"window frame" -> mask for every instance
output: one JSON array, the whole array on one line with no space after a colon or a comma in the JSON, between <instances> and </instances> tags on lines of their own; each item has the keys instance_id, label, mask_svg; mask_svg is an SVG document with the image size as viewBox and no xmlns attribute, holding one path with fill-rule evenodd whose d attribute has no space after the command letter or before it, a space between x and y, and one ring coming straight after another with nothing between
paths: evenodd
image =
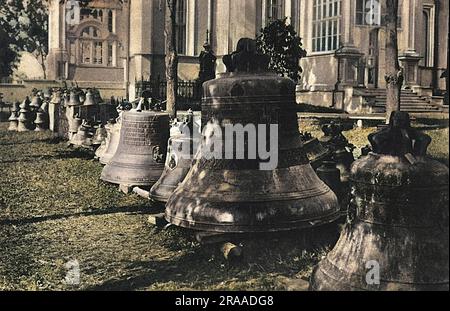
<instances>
[{"instance_id":1,"label":"window frame","mask_svg":"<svg viewBox=\"0 0 450 311\"><path fill-rule=\"evenodd\" d=\"M178 55L187 55L188 48L187 45L187 30L188 8L188 0L177 0L177 6L175 16L175 23L176 43L176 47ZM181 11L180 6L183 3L183 8ZM180 17L182 17L181 23L180 21Z\"/></svg>"},{"instance_id":2,"label":"window frame","mask_svg":"<svg viewBox=\"0 0 450 311\"><path fill-rule=\"evenodd\" d=\"M326 54L334 51L340 47L342 32L342 0L313 0L312 12L313 10L312 19L312 24L311 49L314 54Z\"/></svg>"}]
</instances>

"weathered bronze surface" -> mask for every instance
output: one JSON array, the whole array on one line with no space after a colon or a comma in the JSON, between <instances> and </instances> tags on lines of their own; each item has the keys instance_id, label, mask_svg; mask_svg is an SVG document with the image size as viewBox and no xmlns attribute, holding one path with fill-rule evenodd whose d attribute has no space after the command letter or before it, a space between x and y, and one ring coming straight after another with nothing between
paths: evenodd
<instances>
[{"instance_id":1,"label":"weathered bronze surface","mask_svg":"<svg viewBox=\"0 0 450 311\"><path fill-rule=\"evenodd\" d=\"M179 185L185 178L192 164L192 157L197 152L199 144L199 138L194 139L191 135L184 135L181 133L170 138L168 142L168 148L164 170L160 178L151 189L149 193L152 200L165 203ZM186 126L190 128L189 133L193 134L193 118L191 115L190 120L180 126Z\"/></svg>"},{"instance_id":2,"label":"weathered bronze surface","mask_svg":"<svg viewBox=\"0 0 450 311\"><path fill-rule=\"evenodd\" d=\"M135 186L152 186L159 178L164 168L165 157L167 150L167 143L169 136L169 114L161 112L149 111L127 111L122 113L122 124L119 144L116 152L112 159L104 168L102 172L101 179L108 182L116 184Z\"/></svg>"},{"instance_id":3,"label":"weathered bronze surface","mask_svg":"<svg viewBox=\"0 0 450 311\"><path fill-rule=\"evenodd\" d=\"M247 151L243 160L230 159L226 161L222 152L222 159L217 158L207 159L202 151L208 138L204 134L200 149L195 158L191 169L183 182L169 199L166 205L165 217L172 224L184 227L215 232L255 232L278 231L311 227L334 221L339 215L339 208L336 196L318 177L311 166L304 152L298 127L295 98L295 81L267 72L267 59L255 53L255 41L248 39L240 39L236 53L223 57L229 72L221 77L203 84L204 96L202 103L202 126L210 121L216 123L224 131L225 124L260 125L278 124L278 167L273 170L259 170L260 159L249 159ZM246 137L245 143L255 143Z\"/></svg>"},{"instance_id":4,"label":"weathered bronze surface","mask_svg":"<svg viewBox=\"0 0 450 311\"><path fill-rule=\"evenodd\" d=\"M332 157L332 152L326 147L316 138L312 137L309 133L300 134L303 144L304 151L309 160L312 167L316 169L321 166L322 162Z\"/></svg>"},{"instance_id":5,"label":"weathered bronze surface","mask_svg":"<svg viewBox=\"0 0 450 311\"><path fill-rule=\"evenodd\" d=\"M321 166L315 170L320 179L326 183L333 191L337 195L338 199L341 199L343 190L340 173L339 169L336 166L336 162L327 160L329 161L323 161Z\"/></svg>"},{"instance_id":6,"label":"weathered bronze surface","mask_svg":"<svg viewBox=\"0 0 450 311\"><path fill-rule=\"evenodd\" d=\"M369 137L374 151L353 163L351 171L352 199L353 205L348 214L348 222L336 246L316 268L311 279L311 289L316 290L449 290L449 208L448 204L449 186L449 170L445 165L426 157L426 151L431 139L427 136L411 128L409 124L409 116L403 112L393 112L389 127ZM379 285L374 278L368 278L368 271L379 264Z\"/></svg>"},{"instance_id":7,"label":"weathered bronze surface","mask_svg":"<svg viewBox=\"0 0 450 311\"><path fill-rule=\"evenodd\" d=\"M351 165L354 161L353 151L356 147L354 145L350 144L346 137L343 134L344 127L342 125L332 121L332 122L321 127L324 134L324 136L319 139L320 143L330 151L332 155L332 159L336 162L337 167L341 173L341 179L343 183L348 183Z\"/></svg>"}]
</instances>

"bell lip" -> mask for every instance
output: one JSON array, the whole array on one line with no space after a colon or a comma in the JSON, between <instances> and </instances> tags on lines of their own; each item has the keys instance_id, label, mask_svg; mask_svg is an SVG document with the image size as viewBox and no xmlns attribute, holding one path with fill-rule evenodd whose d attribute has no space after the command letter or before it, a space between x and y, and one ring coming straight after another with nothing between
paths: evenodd
<instances>
[{"instance_id":1,"label":"bell lip","mask_svg":"<svg viewBox=\"0 0 450 311\"><path fill-rule=\"evenodd\" d=\"M166 196L159 195L153 194L150 191L149 198L150 200L160 203L167 203L170 196L170 195L166 197Z\"/></svg>"},{"instance_id":2,"label":"bell lip","mask_svg":"<svg viewBox=\"0 0 450 311\"><path fill-rule=\"evenodd\" d=\"M121 185L138 186L149 186L151 187L157 183L163 171L163 168L159 169L161 172L160 174L156 173L154 177L145 176L146 180L136 181L129 177L129 176L137 175L132 173L140 170L135 168L129 170L127 174L121 174L128 177L124 178L123 177L119 180L118 178L114 178L107 173L111 168L113 158L112 158L106 165L103 169L101 174L100 179L106 182L113 184ZM152 169L152 172L156 172L157 168L156 167ZM142 178L142 175L138 177Z\"/></svg>"},{"instance_id":3,"label":"bell lip","mask_svg":"<svg viewBox=\"0 0 450 311\"><path fill-rule=\"evenodd\" d=\"M150 181L146 182L144 181L138 182L130 180L123 180L119 181L119 180L107 177L102 174L100 178L103 181L112 184L118 185L137 186L152 186L158 181ZM106 164L107 165L110 163Z\"/></svg>"},{"instance_id":4,"label":"bell lip","mask_svg":"<svg viewBox=\"0 0 450 311\"><path fill-rule=\"evenodd\" d=\"M175 191L177 187L178 186L174 186L160 183L159 179L152 187L149 192L149 197L153 200L158 202L167 203L170 197ZM166 195L160 194L160 191L157 191L162 187L171 189L172 190L168 191L168 195Z\"/></svg>"},{"instance_id":5,"label":"bell lip","mask_svg":"<svg viewBox=\"0 0 450 311\"><path fill-rule=\"evenodd\" d=\"M449 281L445 280L441 282L429 283L419 283L405 282L398 280L388 280L380 279L380 283L377 288L369 288L370 286L361 281L359 284L352 282L344 282L342 278L338 278L346 273L330 261L327 256L325 259L319 262L314 269L310 279L310 290L315 291L348 291L352 290L360 291L379 290L383 291L387 290L388 286L397 284L405 287L399 290L448 290L449 285ZM341 274L337 277L333 277L330 272L330 270L327 266L335 268L333 269ZM365 280L365 275L349 273L352 277ZM366 285L366 287L362 286Z\"/></svg>"},{"instance_id":6,"label":"bell lip","mask_svg":"<svg viewBox=\"0 0 450 311\"><path fill-rule=\"evenodd\" d=\"M333 223L342 217L342 211L338 210L323 216L290 222L282 222L264 225L245 225L231 224L205 223L197 222L193 223L187 220L168 214L166 209L164 217L167 221L173 225L189 229L192 229L210 232L223 233L242 233L255 232L253 233L291 231L303 229L313 228ZM314 225L310 223L314 221Z\"/></svg>"}]
</instances>

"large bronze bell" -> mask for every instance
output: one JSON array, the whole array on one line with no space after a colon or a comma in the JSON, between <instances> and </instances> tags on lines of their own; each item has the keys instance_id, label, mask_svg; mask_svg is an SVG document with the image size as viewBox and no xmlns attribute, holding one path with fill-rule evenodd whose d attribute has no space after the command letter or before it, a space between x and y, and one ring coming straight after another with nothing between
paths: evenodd
<instances>
[{"instance_id":1,"label":"large bronze bell","mask_svg":"<svg viewBox=\"0 0 450 311\"><path fill-rule=\"evenodd\" d=\"M431 141L430 137L411 128L408 114L404 112L394 112L391 117L389 127L369 136L373 151L355 162L352 166L350 178L351 182L354 208L349 210L348 221L336 246L316 268L311 279L311 289L318 290L449 290L449 178L449 170L445 165L426 157L427 147Z\"/></svg>"},{"instance_id":2,"label":"large bronze bell","mask_svg":"<svg viewBox=\"0 0 450 311\"><path fill-rule=\"evenodd\" d=\"M186 121L172 126L171 133L174 133L174 128L179 130L179 132L171 137L168 142L166 161L164 170L160 178L154 186L150 189L149 195L152 200L165 203L178 186L183 181L190 169L192 162L193 155L197 152L200 142L198 133L199 129L194 126L193 114L191 112Z\"/></svg>"},{"instance_id":3,"label":"large bronze bell","mask_svg":"<svg viewBox=\"0 0 450 311\"><path fill-rule=\"evenodd\" d=\"M304 152L298 126L295 97L295 82L267 71L268 58L256 54L255 40L241 38L236 52L223 58L229 72L216 79L203 83L202 117L203 135L201 145L190 170L184 181L175 191L166 204L165 217L172 224L184 227L214 232L255 232L280 231L312 227L335 221L339 216L339 205L335 194L318 177L311 166ZM226 135L226 128L231 125L252 126L259 128L254 138L251 134L243 136L244 156L232 156L223 148L235 139ZM261 151L258 156L250 155L250 146L257 144L276 151L267 158ZM217 137L218 145L223 145L216 154L210 155L212 137Z\"/></svg>"},{"instance_id":4,"label":"large bronze bell","mask_svg":"<svg viewBox=\"0 0 450 311\"><path fill-rule=\"evenodd\" d=\"M20 107L19 109L20 104L19 102L15 102L12 107L11 114L8 120L9 122L8 132L9 131L17 131L18 127L19 113Z\"/></svg>"},{"instance_id":5,"label":"large bronze bell","mask_svg":"<svg viewBox=\"0 0 450 311\"><path fill-rule=\"evenodd\" d=\"M104 168L101 175L101 179L108 182L116 184L132 186L152 186L159 178L164 168L165 157L167 150L167 144L169 133L169 114L157 111L126 111L122 113L122 121L119 145L112 159Z\"/></svg>"}]
</instances>

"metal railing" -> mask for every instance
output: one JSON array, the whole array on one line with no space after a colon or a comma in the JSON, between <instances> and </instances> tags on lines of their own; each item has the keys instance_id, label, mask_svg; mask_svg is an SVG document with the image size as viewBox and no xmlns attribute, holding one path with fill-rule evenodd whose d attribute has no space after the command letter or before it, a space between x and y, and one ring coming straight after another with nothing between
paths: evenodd
<instances>
[{"instance_id":1,"label":"metal railing","mask_svg":"<svg viewBox=\"0 0 450 311\"><path fill-rule=\"evenodd\" d=\"M202 94L201 82L194 80L186 81L178 80L177 101L177 108L181 110L186 110L190 108L194 110L199 110ZM140 81L135 81L135 95L137 99L141 95L143 91L150 91L152 97L161 101L166 100L167 82L159 76L155 79L151 77L146 80L142 77Z\"/></svg>"}]
</instances>

